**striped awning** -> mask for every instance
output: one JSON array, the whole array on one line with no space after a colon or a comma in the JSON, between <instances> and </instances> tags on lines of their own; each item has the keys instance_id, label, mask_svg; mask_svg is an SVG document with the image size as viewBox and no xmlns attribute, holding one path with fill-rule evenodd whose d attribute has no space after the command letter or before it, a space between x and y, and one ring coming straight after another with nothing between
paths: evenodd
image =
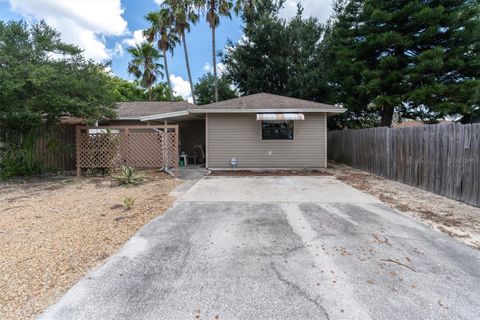
<instances>
[{"instance_id":1,"label":"striped awning","mask_svg":"<svg viewBox=\"0 0 480 320\"><path fill-rule=\"evenodd\" d=\"M278 121L297 120L295 121L301 120L305 120L304 114L300 113L267 113L263 114L257 114L257 121Z\"/></svg>"}]
</instances>

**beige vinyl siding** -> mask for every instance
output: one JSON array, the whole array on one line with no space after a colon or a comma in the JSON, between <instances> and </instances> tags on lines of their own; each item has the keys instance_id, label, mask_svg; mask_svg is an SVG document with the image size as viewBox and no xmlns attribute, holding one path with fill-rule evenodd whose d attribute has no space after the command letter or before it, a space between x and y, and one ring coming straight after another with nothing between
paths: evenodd
<instances>
[{"instance_id":1,"label":"beige vinyl siding","mask_svg":"<svg viewBox=\"0 0 480 320\"><path fill-rule=\"evenodd\" d=\"M238 168L318 168L325 167L326 161L326 113L306 113L304 121L295 121L294 140L261 140L261 121L256 121L256 114L250 113L248 114L208 114L207 127L207 155L209 168L230 168L230 159L237 158Z\"/></svg>"}]
</instances>

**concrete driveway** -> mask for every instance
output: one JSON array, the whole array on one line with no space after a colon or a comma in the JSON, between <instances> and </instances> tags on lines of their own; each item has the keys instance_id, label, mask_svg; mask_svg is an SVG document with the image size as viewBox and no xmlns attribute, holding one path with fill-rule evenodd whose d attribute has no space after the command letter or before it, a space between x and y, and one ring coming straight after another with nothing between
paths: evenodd
<instances>
[{"instance_id":1,"label":"concrete driveway","mask_svg":"<svg viewBox=\"0 0 480 320\"><path fill-rule=\"evenodd\" d=\"M376 200L330 177L205 177L190 188L167 213L148 224L103 266L91 272L72 288L59 302L48 309L40 319L240 319L480 319L480 251L468 247L422 224L395 212Z\"/></svg>"}]
</instances>

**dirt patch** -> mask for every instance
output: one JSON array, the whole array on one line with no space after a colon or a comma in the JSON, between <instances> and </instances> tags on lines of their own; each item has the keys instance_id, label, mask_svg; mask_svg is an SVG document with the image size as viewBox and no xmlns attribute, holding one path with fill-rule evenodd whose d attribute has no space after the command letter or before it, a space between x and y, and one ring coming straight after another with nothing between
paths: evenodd
<instances>
[{"instance_id":1,"label":"dirt patch","mask_svg":"<svg viewBox=\"0 0 480 320\"><path fill-rule=\"evenodd\" d=\"M118 186L107 177L93 177L78 179L64 176L30 180L17 180L0 183L0 273L0 319L30 319L42 311L64 293L83 275L91 268L98 265L113 253L146 223L170 207L174 199L167 194L182 182L162 173L152 171L147 173L145 184L132 187ZM135 199L132 209L128 210L122 205L126 196Z\"/></svg>"},{"instance_id":2,"label":"dirt patch","mask_svg":"<svg viewBox=\"0 0 480 320\"><path fill-rule=\"evenodd\" d=\"M231 170L213 170L207 175L216 176L320 176L331 175L322 170L312 169L314 170L237 170L234 172Z\"/></svg>"},{"instance_id":3,"label":"dirt patch","mask_svg":"<svg viewBox=\"0 0 480 320\"><path fill-rule=\"evenodd\" d=\"M480 249L480 208L476 207L413 187L346 166L334 163L329 163L329 167L326 172L332 174L338 179L360 190L367 192L398 211L422 221L428 224L434 228L473 247Z\"/></svg>"}]
</instances>

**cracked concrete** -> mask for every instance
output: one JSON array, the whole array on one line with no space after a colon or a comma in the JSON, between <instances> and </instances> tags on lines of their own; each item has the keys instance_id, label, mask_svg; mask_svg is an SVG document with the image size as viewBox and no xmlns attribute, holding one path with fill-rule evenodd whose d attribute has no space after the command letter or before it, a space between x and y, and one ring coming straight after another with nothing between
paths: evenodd
<instances>
[{"instance_id":1,"label":"cracked concrete","mask_svg":"<svg viewBox=\"0 0 480 320\"><path fill-rule=\"evenodd\" d=\"M370 197L330 177L286 177L236 178L208 177L202 179L185 192L168 212L147 225L100 268L93 270L42 315L40 319L295 319L475 319L480 316L480 268L480 252L456 241L418 222L397 213Z\"/></svg>"}]
</instances>

